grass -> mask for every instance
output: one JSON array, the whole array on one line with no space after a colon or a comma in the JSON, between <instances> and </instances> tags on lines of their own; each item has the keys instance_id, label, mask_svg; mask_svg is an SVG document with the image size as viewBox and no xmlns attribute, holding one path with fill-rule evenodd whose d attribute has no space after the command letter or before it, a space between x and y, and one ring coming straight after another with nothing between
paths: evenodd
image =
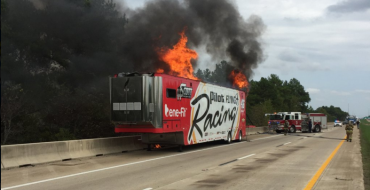
<instances>
[{"instance_id":1,"label":"grass","mask_svg":"<svg viewBox=\"0 0 370 190\"><path fill-rule=\"evenodd\" d=\"M361 146L362 159L364 176L364 182L365 190L370 190L370 122L366 120L361 120L360 126Z\"/></svg>"}]
</instances>

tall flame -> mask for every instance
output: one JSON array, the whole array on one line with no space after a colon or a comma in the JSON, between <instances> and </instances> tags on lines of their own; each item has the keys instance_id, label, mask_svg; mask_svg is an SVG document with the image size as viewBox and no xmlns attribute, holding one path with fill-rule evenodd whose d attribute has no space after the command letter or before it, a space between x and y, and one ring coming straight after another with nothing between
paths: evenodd
<instances>
[{"instance_id":1,"label":"tall flame","mask_svg":"<svg viewBox=\"0 0 370 190\"><path fill-rule=\"evenodd\" d=\"M241 72L237 70L234 70L230 73L229 78L231 79L233 83L233 87L237 86L238 87L241 89L244 88L246 88L248 85L247 77Z\"/></svg>"},{"instance_id":2,"label":"tall flame","mask_svg":"<svg viewBox=\"0 0 370 190\"><path fill-rule=\"evenodd\" d=\"M170 70L169 74L186 78L193 79L197 80L198 78L193 75L193 71L194 71L191 63L191 59L197 59L198 55L195 51L186 47L186 44L188 40L186 36L185 35L185 30L179 33L181 37L176 45L174 45L172 49L169 49L161 48L159 52L158 52L160 56L160 59L166 63L170 66ZM158 73L162 73L165 71L162 69L158 69L157 71Z\"/></svg>"}]
</instances>

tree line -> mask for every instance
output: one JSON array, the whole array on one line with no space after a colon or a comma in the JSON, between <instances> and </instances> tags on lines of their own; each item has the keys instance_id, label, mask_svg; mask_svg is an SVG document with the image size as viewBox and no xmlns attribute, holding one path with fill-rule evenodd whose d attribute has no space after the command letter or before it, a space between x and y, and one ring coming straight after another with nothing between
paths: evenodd
<instances>
[{"instance_id":1,"label":"tree line","mask_svg":"<svg viewBox=\"0 0 370 190\"><path fill-rule=\"evenodd\" d=\"M73 0L47 1L47 7L39 7L38 1L20 0L1 0L1 86L1 144L26 143L114 136L114 127L109 120L109 95L108 76L118 71L123 72L132 70L124 64L111 64L121 62L122 51L118 46L127 21L126 17L117 11L112 1L100 0L75 1Z\"/></svg>"},{"instance_id":2,"label":"tree line","mask_svg":"<svg viewBox=\"0 0 370 190\"><path fill-rule=\"evenodd\" d=\"M114 132L114 126L110 120L109 86L107 77L118 72L133 72L132 68L126 65L122 56L125 52L119 45L123 43L125 27L128 21L125 15L118 12L114 3L106 0L92 0L80 1L68 0L48 1L48 7L40 7L34 4L39 1L19 0L1 0L1 108L1 144L14 144L92 138L118 136ZM247 113L254 125L266 125L266 119L264 113L276 111L316 111L328 113L335 117L342 117L343 113L339 108L332 107L321 107L318 111L306 106L311 99L298 80L281 81L276 74L258 81L250 81L249 95L247 101ZM225 86L229 85L225 79L233 68L227 62L223 61L212 71L208 69L195 71L195 75L206 81Z\"/></svg>"}]
</instances>

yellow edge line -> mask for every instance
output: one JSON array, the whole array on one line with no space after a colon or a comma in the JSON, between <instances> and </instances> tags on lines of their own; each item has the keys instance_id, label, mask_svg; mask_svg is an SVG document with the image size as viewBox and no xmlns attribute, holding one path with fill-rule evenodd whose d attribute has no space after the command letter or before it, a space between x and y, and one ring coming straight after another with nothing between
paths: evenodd
<instances>
[{"instance_id":1,"label":"yellow edge line","mask_svg":"<svg viewBox=\"0 0 370 190\"><path fill-rule=\"evenodd\" d=\"M336 148L331 154L328 158L323 164L320 168L312 178L305 188L303 189L306 190L311 190L325 169L337 152L343 143L344 141L343 139Z\"/></svg>"}]
</instances>

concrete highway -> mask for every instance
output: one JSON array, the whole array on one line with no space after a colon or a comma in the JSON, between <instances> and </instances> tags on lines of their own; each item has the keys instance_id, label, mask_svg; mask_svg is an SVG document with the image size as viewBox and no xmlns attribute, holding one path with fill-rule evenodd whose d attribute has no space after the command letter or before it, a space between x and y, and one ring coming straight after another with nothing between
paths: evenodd
<instances>
[{"instance_id":1,"label":"concrete highway","mask_svg":"<svg viewBox=\"0 0 370 190\"><path fill-rule=\"evenodd\" d=\"M224 144L219 142L207 143L184 147L184 152L177 152L177 148L165 148L149 151L141 150L112 155L45 164L32 167L18 168L1 171L1 189L25 189L29 190L52 189L133 189L140 190L161 189L165 190L176 189L287 189L315 189L364 189L359 139L359 131L355 128L352 142L344 142L345 132L344 127L334 128L330 125L328 130L324 130L320 133L294 133L287 136L279 134L262 134L248 136L246 140L229 144Z\"/></svg>"}]
</instances>

